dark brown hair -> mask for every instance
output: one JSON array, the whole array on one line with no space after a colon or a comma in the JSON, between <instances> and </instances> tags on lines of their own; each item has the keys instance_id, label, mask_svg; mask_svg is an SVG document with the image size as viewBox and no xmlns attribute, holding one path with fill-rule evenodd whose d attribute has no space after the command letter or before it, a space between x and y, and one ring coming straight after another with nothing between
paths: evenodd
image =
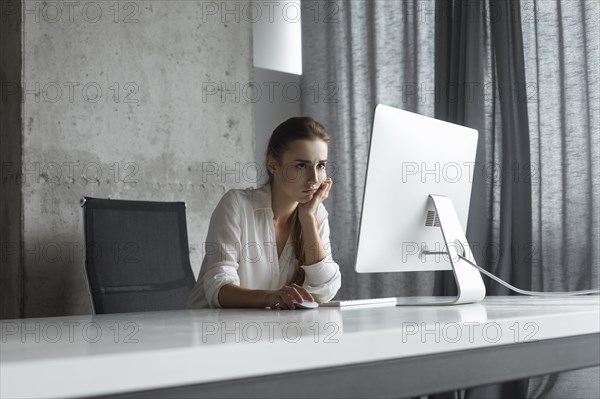
<instances>
[{"instance_id":1,"label":"dark brown hair","mask_svg":"<svg viewBox=\"0 0 600 399\"><path fill-rule=\"evenodd\" d=\"M296 140L321 140L329 144L330 139L324 126L310 117L292 117L279 125L273 132L267 146L266 154L267 164L270 156L279 163L281 161L283 153L289 148L290 143ZM295 255L299 262L299 265L304 265L305 259L304 246L300 221L298 215L298 208L296 208L289 221L290 231ZM267 166L267 172L269 176L269 183L273 184L273 175Z\"/></svg>"}]
</instances>

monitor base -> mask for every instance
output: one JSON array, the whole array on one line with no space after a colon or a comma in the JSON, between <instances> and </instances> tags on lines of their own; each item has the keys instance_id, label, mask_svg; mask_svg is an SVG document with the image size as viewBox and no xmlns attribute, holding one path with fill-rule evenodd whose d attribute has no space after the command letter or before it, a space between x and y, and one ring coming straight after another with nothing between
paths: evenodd
<instances>
[{"instance_id":1,"label":"monitor base","mask_svg":"<svg viewBox=\"0 0 600 399\"><path fill-rule=\"evenodd\" d=\"M454 305L457 297L453 296L411 296L407 297L396 297L397 302L396 305L399 306L429 306L450 305Z\"/></svg>"},{"instance_id":2,"label":"monitor base","mask_svg":"<svg viewBox=\"0 0 600 399\"><path fill-rule=\"evenodd\" d=\"M458 290L458 295L455 297L439 297L442 298L449 298L432 304L436 305L449 304L458 304L479 302L485 297L486 291L480 272L466 261L461 259L460 255L475 263L475 260L471 251L469 245L455 209L450 199L444 196L436 195L429 196L433 202L439 221L449 260L452 266L454 275ZM439 254L439 252L432 252L423 250L421 255Z\"/></svg>"}]
</instances>

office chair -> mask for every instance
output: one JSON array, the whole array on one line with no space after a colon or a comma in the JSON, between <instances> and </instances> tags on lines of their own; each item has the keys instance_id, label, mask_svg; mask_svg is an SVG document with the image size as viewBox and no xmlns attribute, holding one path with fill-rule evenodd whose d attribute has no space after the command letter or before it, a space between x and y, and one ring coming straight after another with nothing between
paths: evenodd
<instances>
[{"instance_id":1,"label":"office chair","mask_svg":"<svg viewBox=\"0 0 600 399\"><path fill-rule=\"evenodd\" d=\"M80 201L84 211L84 225L86 254L85 268L95 314L184 309L190 292L196 282L190 265L185 211L185 202L156 202L102 199L85 197Z\"/></svg>"}]
</instances>

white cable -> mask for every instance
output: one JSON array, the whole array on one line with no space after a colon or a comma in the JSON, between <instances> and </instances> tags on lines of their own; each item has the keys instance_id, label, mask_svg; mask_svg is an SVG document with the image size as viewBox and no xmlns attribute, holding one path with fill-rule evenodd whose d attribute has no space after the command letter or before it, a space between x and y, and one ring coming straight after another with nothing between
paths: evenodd
<instances>
[{"instance_id":1,"label":"white cable","mask_svg":"<svg viewBox=\"0 0 600 399\"><path fill-rule=\"evenodd\" d=\"M459 257L478 269L481 272L492 279L504 286L516 292L524 295L543 296L573 296L595 294L600 294L600 289L594 289L578 291L556 292L547 292L529 291L520 289L513 286L494 275L463 256L459 255Z\"/></svg>"}]
</instances>

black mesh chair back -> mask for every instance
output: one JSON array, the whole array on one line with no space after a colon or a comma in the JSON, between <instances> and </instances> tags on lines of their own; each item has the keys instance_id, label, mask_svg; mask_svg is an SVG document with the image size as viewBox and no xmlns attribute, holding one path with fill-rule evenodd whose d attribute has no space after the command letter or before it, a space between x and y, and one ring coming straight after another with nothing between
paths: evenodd
<instances>
[{"instance_id":1,"label":"black mesh chair back","mask_svg":"<svg viewBox=\"0 0 600 399\"><path fill-rule=\"evenodd\" d=\"M195 282L189 259L185 206L184 202L155 202L102 199L85 197L82 201L86 247L86 256L85 265L94 308L96 314L184 309L191 290Z\"/></svg>"}]
</instances>

